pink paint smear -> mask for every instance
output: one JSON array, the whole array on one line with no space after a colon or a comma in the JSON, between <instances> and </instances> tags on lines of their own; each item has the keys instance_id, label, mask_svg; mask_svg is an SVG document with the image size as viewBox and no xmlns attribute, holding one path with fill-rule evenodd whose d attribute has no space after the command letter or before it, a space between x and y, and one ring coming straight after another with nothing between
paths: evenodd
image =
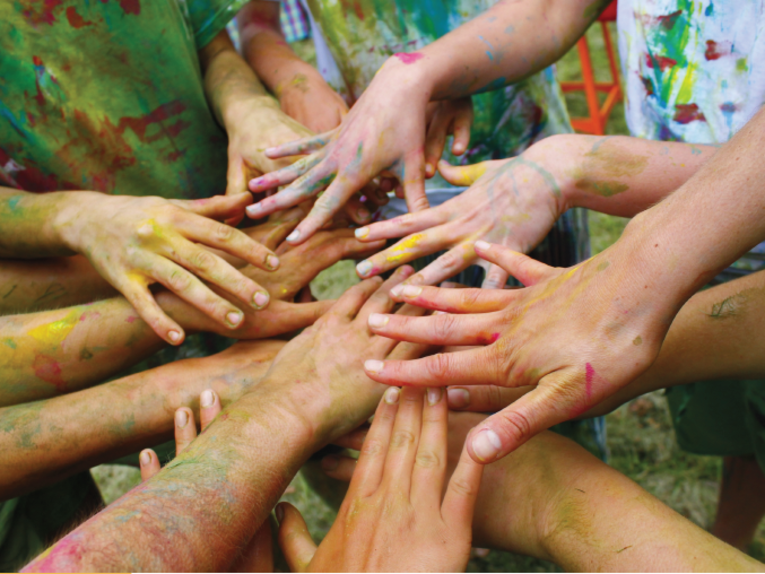
<instances>
[{"instance_id":1,"label":"pink paint smear","mask_svg":"<svg viewBox=\"0 0 765 574\"><path fill-rule=\"evenodd\" d=\"M405 64L411 64L423 58L424 57L421 53L416 52L412 53L396 53L393 55Z\"/></svg>"}]
</instances>

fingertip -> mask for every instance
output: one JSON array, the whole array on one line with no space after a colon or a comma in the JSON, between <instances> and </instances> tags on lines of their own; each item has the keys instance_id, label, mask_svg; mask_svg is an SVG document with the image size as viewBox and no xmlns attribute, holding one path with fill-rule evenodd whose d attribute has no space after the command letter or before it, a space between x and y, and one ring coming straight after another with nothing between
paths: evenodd
<instances>
[{"instance_id":1,"label":"fingertip","mask_svg":"<svg viewBox=\"0 0 765 574\"><path fill-rule=\"evenodd\" d=\"M139 463L141 467L148 467L152 462L153 454L154 456L153 450L149 449L144 449L139 456Z\"/></svg>"},{"instance_id":2,"label":"fingertip","mask_svg":"<svg viewBox=\"0 0 765 574\"><path fill-rule=\"evenodd\" d=\"M185 336L183 330L179 329L172 329L167 332L166 340L173 346L178 346L182 344L184 340Z\"/></svg>"},{"instance_id":3,"label":"fingertip","mask_svg":"<svg viewBox=\"0 0 765 574\"><path fill-rule=\"evenodd\" d=\"M258 203L247 206L245 210L248 216L252 219L259 219L264 216L262 215L263 209L262 202L258 202ZM252 188L252 182L250 182L250 183Z\"/></svg>"},{"instance_id":4,"label":"fingertip","mask_svg":"<svg viewBox=\"0 0 765 574\"><path fill-rule=\"evenodd\" d=\"M461 410L470 406L470 394L468 390L464 388L459 388L453 387L447 389L447 400L450 409L457 410Z\"/></svg>"},{"instance_id":5,"label":"fingertip","mask_svg":"<svg viewBox=\"0 0 765 574\"><path fill-rule=\"evenodd\" d=\"M212 389L207 389L201 393L200 398L200 406L205 409L213 407L216 403L217 397L216 393Z\"/></svg>"},{"instance_id":6,"label":"fingertip","mask_svg":"<svg viewBox=\"0 0 765 574\"><path fill-rule=\"evenodd\" d=\"M474 245L474 247L476 251L487 252L492 248L492 244L483 240L477 240Z\"/></svg>"},{"instance_id":7,"label":"fingertip","mask_svg":"<svg viewBox=\"0 0 765 574\"><path fill-rule=\"evenodd\" d=\"M502 444L501 440L496 432L490 428L484 427L471 434L469 441L469 453L474 460L481 464L485 464L493 462L498 458L502 449Z\"/></svg>"}]
</instances>

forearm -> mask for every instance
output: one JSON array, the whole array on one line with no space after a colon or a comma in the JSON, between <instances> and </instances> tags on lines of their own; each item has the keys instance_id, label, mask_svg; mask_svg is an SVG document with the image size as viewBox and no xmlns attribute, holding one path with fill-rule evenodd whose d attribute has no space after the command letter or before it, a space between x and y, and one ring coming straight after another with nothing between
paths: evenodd
<instances>
[{"instance_id":1,"label":"forearm","mask_svg":"<svg viewBox=\"0 0 765 574\"><path fill-rule=\"evenodd\" d=\"M266 518L286 486L312 451L315 439L302 421L275 395L261 396L260 389L256 389L223 412L184 452L156 476L138 487L75 530L26 568L30 571L137 570L178 571L182 570L213 571L227 569Z\"/></svg>"},{"instance_id":2,"label":"forearm","mask_svg":"<svg viewBox=\"0 0 765 574\"><path fill-rule=\"evenodd\" d=\"M564 2L557 0L538 2L499 2L485 13L418 51L418 56L408 56L403 65L410 66L427 88L431 99L439 99L459 97L512 84L545 68L562 57L583 33L608 2L604 0L575 0ZM394 57L388 63L395 63Z\"/></svg>"},{"instance_id":3,"label":"forearm","mask_svg":"<svg viewBox=\"0 0 765 574\"><path fill-rule=\"evenodd\" d=\"M27 313L82 304L116 296L117 292L93 267L84 256L77 256L53 258L45 260L25 261L8 259L0 261L0 314Z\"/></svg>"},{"instance_id":4,"label":"forearm","mask_svg":"<svg viewBox=\"0 0 765 574\"><path fill-rule=\"evenodd\" d=\"M284 343L277 341L260 342L255 352L226 351L216 356L179 361L93 388L52 399L0 409L0 442L4 463L0 469L0 498L6 499L33 491L81 471L172 438L174 411L183 405L197 409L199 393L209 388L216 391L224 404L238 398L266 372L272 359Z\"/></svg>"}]
</instances>

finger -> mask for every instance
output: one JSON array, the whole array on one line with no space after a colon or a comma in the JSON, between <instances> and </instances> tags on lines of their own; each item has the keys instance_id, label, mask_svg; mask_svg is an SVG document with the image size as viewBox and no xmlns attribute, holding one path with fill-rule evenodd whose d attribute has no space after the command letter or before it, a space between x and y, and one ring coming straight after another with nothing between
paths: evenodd
<instances>
[{"instance_id":1,"label":"finger","mask_svg":"<svg viewBox=\"0 0 765 574\"><path fill-rule=\"evenodd\" d=\"M245 572L249 573L258 572L270 573L274 572L273 559L273 545L271 529L271 522L267 518L250 541L246 544L241 553L240 557L235 563L235 572Z\"/></svg>"},{"instance_id":2,"label":"finger","mask_svg":"<svg viewBox=\"0 0 765 574\"><path fill-rule=\"evenodd\" d=\"M322 458L321 465L323 471L328 477L345 482L351 482L356 466L357 460L351 457L332 455Z\"/></svg>"},{"instance_id":3,"label":"finger","mask_svg":"<svg viewBox=\"0 0 765 574\"><path fill-rule=\"evenodd\" d=\"M517 296L517 290L501 289L492 290L471 288L463 289L447 289L429 286L404 285L392 290L391 295L394 299L424 308L458 314L463 313L486 313L500 310L506 308Z\"/></svg>"},{"instance_id":4,"label":"finger","mask_svg":"<svg viewBox=\"0 0 765 574\"><path fill-rule=\"evenodd\" d=\"M450 386L447 391L448 404L450 409L463 411L491 413L500 411L535 388L531 386L509 388L493 385L479 385L470 387L462 387Z\"/></svg>"},{"instance_id":5,"label":"finger","mask_svg":"<svg viewBox=\"0 0 765 574\"><path fill-rule=\"evenodd\" d=\"M205 218L196 217L180 222L177 228L187 239L216 248L235 256L261 269L269 271L277 269L279 265L279 259L274 252L257 242L241 231L228 225L215 222Z\"/></svg>"},{"instance_id":6,"label":"finger","mask_svg":"<svg viewBox=\"0 0 765 574\"><path fill-rule=\"evenodd\" d=\"M359 263L356 267L357 274L363 278L375 275L424 256L437 252L452 240L445 231L445 226L439 226L410 236L400 241L391 247Z\"/></svg>"},{"instance_id":7,"label":"finger","mask_svg":"<svg viewBox=\"0 0 765 574\"><path fill-rule=\"evenodd\" d=\"M406 360L418 358L427 353L436 351L438 347L427 344L420 344L405 342L399 342L387 337L376 337L368 348L369 352L369 357L380 358L388 358L392 360ZM404 304L400 309L396 311L396 315L402 317L417 317L425 315L427 311L418 307Z\"/></svg>"},{"instance_id":8,"label":"finger","mask_svg":"<svg viewBox=\"0 0 765 574\"><path fill-rule=\"evenodd\" d=\"M463 449L458 463L448 485L444 498L441 510L441 515L445 522L462 531L470 531L482 476L484 465L476 462L470 456L466 445Z\"/></svg>"},{"instance_id":9,"label":"finger","mask_svg":"<svg viewBox=\"0 0 765 574\"><path fill-rule=\"evenodd\" d=\"M323 194L319 197L308 215L288 237L287 241L293 244L302 243L323 227L358 190L362 186L339 172L338 175L332 182Z\"/></svg>"},{"instance_id":10,"label":"finger","mask_svg":"<svg viewBox=\"0 0 765 574\"><path fill-rule=\"evenodd\" d=\"M443 388L427 388L425 395L425 402L422 415L422 427L412 475L411 496L412 503L416 506L421 505L426 509L440 508L447 461L447 430L448 408Z\"/></svg>"},{"instance_id":11,"label":"finger","mask_svg":"<svg viewBox=\"0 0 765 574\"><path fill-rule=\"evenodd\" d=\"M509 277L509 273L497 265L492 264L487 271L482 284L482 289L503 289L507 283Z\"/></svg>"},{"instance_id":12,"label":"finger","mask_svg":"<svg viewBox=\"0 0 765 574\"><path fill-rule=\"evenodd\" d=\"M154 331L157 335L171 345L177 346L183 343L185 337L185 333L178 323L169 318L155 300L145 283L129 282L118 288L139 315Z\"/></svg>"},{"instance_id":13,"label":"finger","mask_svg":"<svg viewBox=\"0 0 765 574\"><path fill-rule=\"evenodd\" d=\"M468 438L468 449L474 461L484 464L490 463L500 459L516 449L538 433L554 425L569 419L578 397L571 393L561 393L560 388L571 388L566 374L556 372L542 379L539 386L502 410L486 419L472 431ZM581 410L587 410L585 405Z\"/></svg>"},{"instance_id":14,"label":"finger","mask_svg":"<svg viewBox=\"0 0 765 574\"><path fill-rule=\"evenodd\" d=\"M437 208L432 208L416 213L408 213L389 220L378 222L355 230L356 237L361 241L371 241L401 237L440 225L448 221L448 217L445 212Z\"/></svg>"},{"instance_id":15,"label":"finger","mask_svg":"<svg viewBox=\"0 0 765 574\"><path fill-rule=\"evenodd\" d=\"M204 217L217 220L221 220L243 214L244 208L252 203L252 195L243 189L236 193L195 200L173 200L172 203L196 214Z\"/></svg>"},{"instance_id":16,"label":"finger","mask_svg":"<svg viewBox=\"0 0 765 574\"><path fill-rule=\"evenodd\" d=\"M139 462L141 478L141 481L144 482L150 479L160 471L161 467L159 460L155 452L151 449L144 449L139 456Z\"/></svg>"},{"instance_id":17,"label":"finger","mask_svg":"<svg viewBox=\"0 0 765 574\"><path fill-rule=\"evenodd\" d=\"M502 316L494 313L489 313L473 315L458 315L447 313L443 313L424 317L408 317L392 314L374 314L369 317L369 326L372 332L378 335L400 341L436 345L489 345L499 339Z\"/></svg>"},{"instance_id":18,"label":"finger","mask_svg":"<svg viewBox=\"0 0 765 574\"><path fill-rule=\"evenodd\" d=\"M393 310L396 303L390 296L390 290L399 284L414 273L414 269L409 266L402 266L394 272L392 276L383 283L378 289L373 296L369 298L357 315L357 320L366 322L372 314L388 313Z\"/></svg>"},{"instance_id":19,"label":"finger","mask_svg":"<svg viewBox=\"0 0 765 574\"><path fill-rule=\"evenodd\" d=\"M555 269L523 254L500 245L490 243L483 241L475 241L475 252L482 258L501 267L525 286L531 286L549 277Z\"/></svg>"},{"instance_id":20,"label":"finger","mask_svg":"<svg viewBox=\"0 0 765 574\"><path fill-rule=\"evenodd\" d=\"M296 155L301 155L315 151L327 145L333 135L337 132L337 128L327 132L268 148L265 151L265 155L270 159L279 159L285 157Z\"/></svg>"},{"instance_id":21,"label":"finger","mask_svg":"<svg viewBox=\"0 0 765 574\"><path fill-rule=\"evenodd\" d=\"M401 392L398 411L392 432L385 464L382 486L389 492L395 492L405 496L411 500L410 492L413 470L421 433L424 389L409 387L404 387Z\"/></svg>"},{"instance_id":22,"label":"finger","mask_svg":"<svg viewBox=\"0 0 765 574\"><path fill-rule=\"evenodd\" d=\"M401 390L395 387L386 390L376 410L372 424L363 445L350 485L346 500L351 501L355 498L361 498L368 497L376 491L382 480L386 457L400 399Z\"/></svg>"},{"instance_id":23,"label":"finger","mask_svg":"<svg viewBox=\"0 0 765 574\"><path fill-rule=\"evenodd\" d=\"M182 407L177 409L174 416L176 451L176 456L180 455L197 436L197 431L193 412L187 407Z\"/></svg>"},{"instance_id":24,"label":"finger","mask_svg":"<svg viewBox=\"0 0 765 574\"><path fill-rule=\"evenodd\" d=\"M405 163L403 173L400 179L403 183L404 193L407 205L409 211L413 213L425 210L430 207L425 191L424 170L424 159L422 150L418 150L412 153Z\"/></svg>"},{"instance_id":25,"label":"finger","mask_svg":"<svg viewBox=\"0 0 765 574\"><path fill-rule=\"evenodd\" d=\"M312 154L278 170L253 178L248 182L247 187L251 192L256 193L268 191L293 182L308 172L324 159L322 154Z\"/></svg>"},{"instance_id":26,"label":"finger","mask_svg":"<svg viewBox=\"0 0 765 574\"><path fill-rule=\"evenodd\" d=\"M355 224L360 225L368 223L372 216L372 211L370 211L369 205L361 201L360 197L357 195L350 198L343 208L347 215Z\"/></svg>"},{"instance_id":27,"label":"finger","mask_svg":"<svg viewBox=\"0 0 765 574\"><path fill-rule=\"evenodd\" d=\"M291 572L306 572L317 549L317 547L311 537L306 524L300 512L293 506L286 502L280 502L276 508L276 515L279 523L278 542Z\"/></svg>"},{"instance_id":28,"label":"finger","mask_svg":"<svg viewBox=\"0 0 765 574\"><path fill-rule=\"evenodd\" d=\"M453 133L454 137L452 145L452 153L457 156L462 155L467 150L469 145L474 114L472 103L472 99L470 99L469 104L459 106L453 122Z\"/></svg>"},{"instance_id":29,"label":"finger","mask_svg":"<svg viewBox=\"0 0 765 574\"><path fill-rule=\"evenodd\" d=\"M221 402L216 392L210 389L207 389L200 394L200 420L201 430L204 431L209 424L217 417L221 410Z\"/></svg>"},{"instance_id":30,"label":"finger","mask_svg":"<svg viewBox=\"0 0 765 574\"><path fill-rule=\"evenodd\" d=\"M466 187L473 185L481 176L485 174L491 162L483 162L476 164L461 166L454 166L442 159L438 164L438 171L445 180L455 186Z\"/></svg>"},{"instance_id":31,"label":"finger","mask_svg":"<svg viewBox=\"0 0 765 574\"><path fill-rule=\"evenodd\" d=\"M364 364L364 370L371 379L387 385L402 385L424 387L438 387L450 385L501 384L505 381L498 359L494 357L495 350L491 346L452 353L442 353L419 359L406 361L387 360L389 361L367 360Z\"/></svg>"},{"instance_id":32,"label":"finger","mask_svg":"<svg viewBox=\"0 0 765 574\"><path fill-rule=\"evenodd\" d=\"M429 178L433 177L436 172L437 164L443 153L448 132L451 126L452 116L442 113L442 108L440 105L428 127L425 145L425 176Z\"/></svg>"},{"instance_id":33,"label":"finger","mask_svg":"<svg viewBox=\"0 0 765 574\"><path fill-rule=\"evenodd\" d=\"M250 218L258 219L278 211L292 207L310 198L324 189L333 180L334 172L323 163L317 163L307 173L296 179L287 187L278 192L263 199L259 202L247 207L246 212Z\"/></svg>"},{"instance_id":34,"label":"finger","mask_svg":"<svg viewBox=\"0 0 765 574\"><path fill-rule=\"evenodd\" d=\"M356 317L366 301L379 289L383 282L381 278L376 277L364 281L352 287L345 292L329 311L330 314L345 318L351 320Z\"/></svg>"},{"instance_id":35,"label":"finger","mask_svg":"<svg viewBox=\"0 0 765 574\"><path fill-rule=\"evenodd\" d=\"M331 309L336 302L332 300L319 301L308 303L291 303L275 300L269 305L268 312L274 313L274 321L278 321L278 329L270 328L265 338L273 337L292 332L309 326L313 324ZM263 338L265 335L257 336L257 329L253 336L245 338ZM232 336L236 336L235 332Z\"/></svg>"},{"instance_id":36,"label":"finger","mask_svg":"<svg viewBox=\"0 0 765 574\"><path fill-rule=\"evenodd\" d=\"M353 450L360 451L363 445L363 443L369 431L369 424L365 424L357 429L337 439L333 440L333 444L340 447Z\"/></svg>"},{"instance_id":37,"label":"finger","mask_svg":"<svg viewBox=\"0 0 765 574\"><path fill-rule=\"evenodd\" d=\"M268 292L252 279L244 275L230 264L208 250L188 241L181 239L172 242L165 251L165 256L192 272L197 276L225 290L256 309L262 309L268 302L269 296ZM222 308L218 309L221 319L230 321L233 317L228 317L228 313L238 314L238 309L224 299L219 298L214 302L210 302L215 310L216 305L222 304Z\"/></svg>"},{"instance_id":38,"label":"finger","mask_svg":"<svg viewBox=\"0 0 765 574\"><path fill-rule=\"evenodd\" d=\"M382 190L379 183L375 183L375 179L373 181L363 187L362 190L363 195L368 201L371 204L375 207L381 207L388 204L390 199L385 191Z\"/></svg>"},{"instance_id":39,"label":"finger","mask_svg":"<svg viewBox=\"0 0 765 574\"><path fill-rule=\"evenodd\" d=\"M475 263L477 258L471 242L465 242L454 247L439 257L420 271L407 282L407 284L424 285L433 285L452 277ZM457 238L449 232L447 226L442 226L447 236L452 235L453 240Z\"/></svg>"},{"instance_id":40,"label":"finger","mask_svg":"<svg viewBox=\"0 0 765 574\"><path fill-rule=\"evenodd\" d=\"M227 173L227 183L226 194L227 196L239 193L245 193L248 191L247 184L247 180L243 158L237 155L232 157L231 151L229 153L229 159Z\"/></svg>"}]
</instances>

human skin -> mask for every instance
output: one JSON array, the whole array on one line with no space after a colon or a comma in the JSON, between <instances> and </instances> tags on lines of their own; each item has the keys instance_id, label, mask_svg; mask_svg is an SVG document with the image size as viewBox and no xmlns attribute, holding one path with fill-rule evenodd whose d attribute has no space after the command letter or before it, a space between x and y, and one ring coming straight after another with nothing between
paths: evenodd
<instances>
[{"instance_id":1,"label":"human skin","mask_svg":"<svg viewBox=\"0 0 765 574\"><path fill-rule=\"evenodd\" d=\"M421 211L428 207L424 186L425 166L426 108L429 102L466 96L516 82L558 60L584 32L605 5L606 1L578 0L563 3L550 0L545 2L499 2L485 13L418 51L410 54L396 54L389 58L335 132L265 151L271 157L310 152L306 158L295 163L295 167L250 182L250 190L257 191L273 188L275 182L291 184L280 192L253 205L247 213L252 217L282 209L329 186L305 221L301 223L289 240L297 243L306 239L326 222L355 192L381 173L395 176L402 185L410 213ZM522 58L518 46L524 46Z\"/></svg>"},{"instance_id":2,"label":"human skin","mask_svg":"<svg viewBox=\"0 0 765 574\"><path fill-rule=\"evenodd\" d=\"M293 476L312 452L358 426L372 414L385 388L369 379L361 369L362 355L415 357L424 350L420 346L398 345L389 339L375 336L366 328L369 314L392 310L395 304L389 296L389 289L414 271L405 266L384 284L376 278L350 288L329 312L283 347L267 373L249 393L223 410L220 416L177 458L157 474L69 534L28 566L28 571L139 570L220 570L235 557L264 521ZM419 310L406 305L399 313L415 313Z\"/></svg>"},{"instance_id":3,"label":"human skin","mask_svg":"<svg viewBox=\"0 0 765 574\"><path fill-rule=\"evenodd\" d=\"M154 333L123 297L116 297L94 303L49 311L0 317L0 358L0 405L9 405L47 398L97 384L146 358L165 346L165 342ZM223 328L174 294L165 292L154 295L163 310L189 333L212 332L239 339L263 339L287 334L311 324L331 306L331 302L293 303L294 298L323 270L342 259L360 257L369 252L369 245L358 242L350 229L321 232L301 246L288 248L281 254L284 265L274 272L265 272L249 266L240 269L243 275L254 279L272 294L273 302L265 309L246 313L238 329L231 331ZM259 234L263 241L275 247L292 225L268 225L275 233L262 229Z\"/></svg>"},{"instance_id":4,"label":"human skin","mask_svg":"<svg viewBox=\"0 0 765 574\"><path fill-rule=\"evenodd\" d=\"M398 385L491 384L510 387L531 386L536 388L485 421L470 439L469 449L476 460L491 462L507 454L545 428L580 415L642 374L655 361L672 320L686 301L721 270L765 238L765 197L759 191L765 180L758 152L765 143L765 113L761 111L671 196L632 219L621 238L608 249L573 268L551 270L521 254L480 241L474 246L481 257L502 267L528 287L517 290L481 290L465 306L455 305L466 290L440 290L430 287L405 287L400 294L405 302L427 305L449 313L416 320L377 316L370 318L373 331L399 339L438 345L483 345L478 349L438 355L407 363L366 362L367 373L377 381Z\"/></svg>"},{"instance_id":5,"label":"human skin","mask_svg":"<svg viewBox=\"0 0 765 574\"><path fill-rule=\"evenodd\" d=\"M474 462L465 450L448 483L445 479L447 468L448 406L442 389L399 389L394 387L387 390L375 414L375 418L367 435L348 491L330 530L317 549L298 510L287 503L280 503L276 510L279 527L279 542L291 571L355 572L463 572L470 557L473 512L484 467Z\"/></svg>"},{"instance_id":6,"label":"human skin","mask_svg":"<svg viewBox=\"0 0 765 574\"><path fill-rule=\"evenodd\" d=\"M452 184L470 186L466 191L437 207L379 222L355 231L361 242L407 236L394 245L359 264L356 269L360 277L368 277L413 260L443 250L448 251L408 280L406 284L433 285L453 276L479 260L473 248L474 242L479 239L500 244L520 252L528 252L539 244L568 209L579 207L630 218L655 204L688 180L716 152L717 147L668 142L659 142L619 136L558 135L543 139L515 158L459 167L443 162L438 166L444 178ZM509 276L500 266L490 265L483 286L489 288L502 288Z\"/></svg>"},{"instance_id":7,"label":"human skin","mask_svg":"<svg viewBox=\"0 0 765 574\"><path fill-rule=\"evenodd\" d=\"M209 357L182 360L88 389L49 399L0 409L0 443L3 449L4 463L0 472L0 498L7 499L31 492L94 466L169 440L172 436L175 409L183 406L195 407L201 392L212 388L226 405L256 386L257 381L265 375L273 359L285 343L279 341L239 342L224 352Z\"/></svg>"},{"instance_id":8,"label":"human skin","mask_svg":"<svg viewBox=\"0 0 765 574\"><path fill-rule=\"evenodd\" d=\"M762 564L711 535L665 505L625 476L602 462L573 441L551 432L542 432L503 459L486 467L480 484L473 522L473 545L523 554L553 562L566 571L657 571L764 571ZM449 418L449 440L448 459L449 473L455 467L470 429L481 424L485 416L472 413L452 413ZM347 480L354 473L355 460L343 458L334 462L330 477Z\"/></svg>"},{"instance_id":9,"label":"human skin","mask_svg":"<svg viewBox=\"0 0 765 574\"><path fill-rule=\"evenodd\" d=\"M698 292L682 308L673 321L655 361L647 370L633 381L582 415L582 418L604 415L637 396L656 390L705 380L726 379L755 379L765 377L765 340L759 327L765 318L765 270ZM449 408L480 412L492 412L502 409L532 389L528 387L512 388L484 386L455 387L448 389Z\"/></svg>"}]
</instances>

